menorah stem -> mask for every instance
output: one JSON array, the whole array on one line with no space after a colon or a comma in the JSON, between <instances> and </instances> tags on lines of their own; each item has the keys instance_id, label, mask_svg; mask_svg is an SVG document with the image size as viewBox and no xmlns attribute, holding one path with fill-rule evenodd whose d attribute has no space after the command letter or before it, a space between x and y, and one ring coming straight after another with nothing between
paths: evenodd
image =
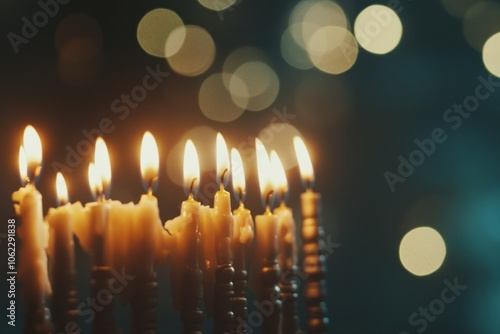
<instances>
[{"instance_id":1,"label":"menorah stem","mask_svg":"<svg viewBox=\"0 0 500 334\"><path fill-rule=\"evenodd\" d=\"M133 282L133 289L131 302L132 324L131 333L136 334L156 334L156 310L158 295L157 273L153 270L138 274Z\"/></svg>"},{"instance_id":2,"label":"menorah stem","mask_svg":"<svg viewBox=\"0 0 500 334\"><path fill-rule=\"evenodd\" d=\"M281 333L281 308L282 306L280 298L280 292L278 284L280 273L279 267L276 260L274 262L266 264L261 268L261 275L262 289L258 292L257 301L263 319L262 330L262 334L276 334Z\"/></svg>"},{"instance_id":3,"label":"menorah stem","mask_svg":"<svg viewBox=\"0 0 500 334\"><path fill-rule=\"evenodd\" d=\"M116 279L111 272L111 268L107 266L93 266L91 273L90 286L91 284L91 301L96 304L95 311L95 315L92 330L92 334L120 334L120 331L116 324L114 317L114 295L111 291L117 286Z\"/></svg>"},{"instance_id":4,"label":"menorah stem","mask_svg":"<svg viewBox=\"0 0 500 334\"><path fill-rule=\"evenodd\" d=\"M50 321L50 311L46 307L43 300L30 300L26 302L25 324L24 331L25 334L51 334L55 332Z\"/></svg>"},{"instance_id":5,"label":"menorah stem","mask_svg":"<svg viewBox=\"0 0 500 334\"><path fill-rule=\"evenodd\" d=\"M296 266L292 266L292 268L283 271L279 283L281 293L282 309L282 333L297 334L302 333L299 326L298 305L298 289L296 273Z\"/></svg>"},{"instance_id":6,"label":"menorah stem","mask_svg":"<svg viewBox=\"0 0 500 334\"><path fill-rule=\"evenodd\" d=\"M187 268L183 278L183 295L181 313L181 320L183 328L182 333L185 334L201 334L201 326L204 319L204 314L201 308L201 304L203 296L202 279L202 271L198 268Z\"/></svg>"},{"instance_id":7,"label":"menorah stem","mask_svg":"<svg viewBox=\"0 0 500 334\"><path fill-rule=\"evenodd\" d=\"M233 279L235 271L232 264L220 264L216 269L215 273L216 281L215 279L214 296L214 334L220 334L233 333L235 328L234 319L234 314L232 310L232 305L234 297L234 290Z\"/></svg>"},{"instance_id":8,"label":"menorah stem","mask_svg":"<svg viewBox=\"0 0 500 334\"><path fill-rule=\"evenodd\" d=\"M78 327L77 294L75 283L75 278L76 274L74 269L62 273L57 266L57 264L54 264L55 268L54 270L53 291L51 305L52 317L58 331L70 334L77 334L80 330Z\"/></svg>"},{"instance_id":9,"label":"menorah stem","mask_svg":"<svg viewBox=\"0 0 500 334\"><path fill-rule=\"evenodd\" d=\"M247 272L245 269L235 270L234 279L234 291L233 308L234 318L236 329L236 334L243 334L247 333L247 328L244 326L241 328L237 325L241 323L246 324L247 322L248 312L246 292L247 288Z\"/></svg>"}]
</instances>

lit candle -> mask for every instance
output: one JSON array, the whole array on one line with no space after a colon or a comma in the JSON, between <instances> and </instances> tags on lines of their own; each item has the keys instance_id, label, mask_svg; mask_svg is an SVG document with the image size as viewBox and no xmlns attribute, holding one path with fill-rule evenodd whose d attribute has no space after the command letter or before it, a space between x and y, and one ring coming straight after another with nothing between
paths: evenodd
<instances>
[{"instance_id":1,"label":"lit candle","mask_svg":"<svg viewBox=\"0 0 500 334\"><path fill-rule=\"evenodd\" d=\"M233 253L233 262L235 270L234 281L234 286L235 296L233 304L233 309L234 315L237 325L237 332L242 332L243 328L238 328L242 324L246 324L248 315L246 291L247 289L247 265L246 260L250 255L250 250L254 236L254 225L250 210L244 207L245 187L245 177L243 163L240 155L237 149L233 148L231 152L232 182L234 191L236 198L239 202L239 207L233 213L234 220L233 229L232 247Z\"/></svg>"},{"instance_id":2,"label":"lit candle","mask_svg":"<svg viewBox=\"0 0 500 334\"><path fill-rule=\"evenodd\" d=\"M215 281L215 272L217 268L217 263L215 247L215 231L213 221L213 208L203 205L200 208L200 220L199 224L200 240L200 262L203 273L203 291L208 292L214 291ZM203 297L206 314L210 317L213 316L214 310L213 293L205 293Z\"/></svg>"},{"instance_id":3,"label":"lit candle","mask_svg":"<svg viewBox=\"0 0 500 334\"><path fill-rule=\"evenodd\" d=\"M214 333L219 334L230 332L233 325L234 317L232 310L232 302L234 295L234 288L233 283L234 269L232 265L231 243L233 222L233 217L231 211L231 205L230 194L224 189L226 181L229 179L229 156L226 144L221 134L218 132L216 140L217 164L217 178L220 188L215 195L214 202L213 221L215 229L215 240L217 267L215 275L214 300Z\"/></svg>"},{"instance_id":4,"label":"lit candle","mask_svg":"<svg viewBox=\"0 0 500 334\"><path fill-rule=\"evenodd\" d=\"M279 266L277 260L277 239L276 235L277 225L277 217L270 212L271 201L274 191L274 186L271 173L272 169L269 157L264 146L260 140L256 138L256 154L259 182L261 194L266 208L264 214L255 216L256 232L256 247L257 249L255 262L257 270L253 272L257 279L257 298L261 305L268 304L270 311L262 314L264 320L262 326L262 332L265 334L275 334L279 332L280 326L280 320L281 304L278 283L280 272Z\"/></svg>"},{"instance_id":5,"label":"lit candle","mask_svg":"<svg viewBox=\"0 0 500 334\"><path fill-rule=\"evenodd\" d=\"M49 313L45 306L46 299L52 292L47 270L47 256L45 250L48 245L48 230L43 218L42 197L35 187L35 181L41 172L42 154L41 141L35 129L31 126L27 126L24 132L23 144L19 152L19 164L21 180L27 185L12 193L12 199L16 213L21 219L22 224L18 229L18 234L23 243L19 253L20 265L18 271L19 278L23 281L23 297L26 308L26 319L25 332L49 333L53 332L50 322ZM15 268L11 268L12 271L15 275Z\"/></svg>"},{"instance_id":6,"label":"lit candle","mask_svg":"<svg viewBox=\"0 0 500 334\"><path fill-rule=\"evenodd\" d=\"M320 203L321 196L317 193L313 192L311 187L314 180L314 174L310 157L305 145L300 137L294 137L294 145L302 179L306 186L306 191L301 194L302 222L302 227L301 231L302 237L304 260L304 271L307 276L305 285L306 313L309 333L327 333L328 320L325 299L326 292L324 279L326 272L324 255L319 243L324 233L320 221L320 214L321 210Z\"/></svg>"},{"instance_id":7,"label":"lit candle","mask_svg":"<svg viewBox=\"0 0 500 334\"><path fill-rule=\"evenodd\" d=\"M71 322L76 327L78 319L78 313L76 309L77 301L75 282L74 253L74 245L72 229L73 212L73 208L69 202L67 187L63 175L58 171L56 178L56 187L58 199L61 206L49 209L46 219L50 227L50 244L48 253L51 260L51 279L53 287L53 295L51 303L52 316L58 329L64 331L67 323Z\"/></svg>"},{"instance_id":8,"label":"lit candle","mask_svg":"<svg viewBox=\"0 0 500 334\"><path fill-rule=\"evenodd\" d=\"M283 333L300 333L299 326L299 320L297 307L298 301L296 270L297 270L297 249L295 237L295 224L291 208L287 207L285 201L285 197L288 191L288 184L285 171L279 157L275 151L271 151L271 163L273 171L273 179L276 185L276 190L281 200L280 206L274 209L273 213L277 216L278 228L278 261L281 272L280 280L279 284L281 292L281 299L283 308L282 327Z\"/></svg>"}]
</instances>

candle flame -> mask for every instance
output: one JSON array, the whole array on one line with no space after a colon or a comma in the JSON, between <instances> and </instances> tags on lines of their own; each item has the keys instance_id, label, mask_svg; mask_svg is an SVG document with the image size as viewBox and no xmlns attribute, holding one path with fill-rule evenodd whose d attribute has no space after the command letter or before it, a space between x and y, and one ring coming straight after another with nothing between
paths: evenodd
<instances>
[{"instance_id":1,"label":"candle flame","mask_svg":"<svg viewBox=\"0 0 500 334\"><path fill-rule=\"evenodd\" d=\"M68 192L66 183L64 178L61 172L58 172L56 176L56 190L58 199L61 204L64 204L68 202Z\"/></svg>"},{"instance_id":2,"label":"candle flame","mask_svg":"<svg viewBox=\"0 0 500 334\"><path fill-rule=\"evenodd\" d=\"M229 167L230 169L229 155L226 143L221 133L217 133L216 142L216 146L217 178L222 188L227 185L227 182L229 178Z\"/></svg>"},{"instance_id":3,"label":"candle flame","mask_svg":"<svg viewBox=\"0 0 500 334\"><path fill-rule=\"evenodd\" d=\"M245 192L246 183L245 178L244 168L241 156L239 152L236 148L231 148L231 156L232 178L232 183L235 194L240 201L243 201L243 196Z\"/></svg>"},{"instance_id":4,"label":"candle flame","mask_svg":"<svg viewBox=\"0 0 500 334\"><path fill-rule=\"evenodd\" d=\"M28 177L28 168L27 164L26 153L22 145L20 146L19 155L19 168L21 181L22 185L24 185Z\"/></svg>"},{"instance_id":5,"label":"candle flame","mask_svg":"<svg viewBox=\"0 0 500 334\"><path fill-rule=\"evenodd\" d=\"M256 156L257 162L259 183L260 187L261 193L262 198L266 204L268 200L270 195L274 191L273 186L271 172L271 164L266 150L264 146L260 140L256 137Z\"/></svg>"},{"instance_id":6,"label":"candle flame","mask_svg":"<svg viewBox=\"0 0 500 334\"><path fill-rule=\"evenodd\" d=\"M148 192L152 192L152 188L154 184L158 177L159 163L159 157L158 148L155 140L152 134L148 131L146 131L143 136L141 148L140 160L141 172L144 184L146 185Z\"/></svg>"},{"instance_id":7,"label":"candle flame","mask_svg":"<svg viewBox=\"0 0 500 334\"><path fill-rule=\"evenodd\" d=\"M93 197L96 199L100 198L102 194L103 190L102 182L97 172L96 167L94 163L90 163L89 165L88 172L88 177L90 189Z\"/></svg>"},{"instance_id":8,"label":"candle flame","mask_svg":"<svg viewBox=\"0 0 500 334\"><path fill-rule=\"evenodd\" d=\"M302 179L306 182L310 183L314 181L314 174L310 157L306 147L303 141L299 136L295 136L293 140L296 154Z\"/></svg>"},{"instance_id":9,"label":"candle flame","mask_svg":"<svg viewBox=\"0 0 500 334\"><path fill-rule=\"evenodd\" d=\"M282 163L276 151L272 150L271 153L270 160L271 162L274 187L280 195L284 195L288 190L288 184L285 171L283 167Z\"/></svg>"},{"instance_id":10,"label":"candle flame","mask_svg":"<svg viewBox=\"0 0 500 334\"><path fill-rule=\"evenodd\" d=\"M199 185L200 171L198 155L195 146L190 138L186 143L185 147L183 173L184 171L184 185L185 189L191 197L195 193Z\"/></svg>"},{"instance_id":11,"label":"candle flame","mask_svg":"<svg viewBox=\"0 0 500 334\"><path fill-rule=\"evenodd\" d=\"M109 190L111 179L111 168L109 155L107 147L102 137L98 137L96 141L94 160L96 175L100 180L102 190L100 192L106 192Z\"/></svg>"},{"instance_id":12,"label":"candle flame","mask_svg":"<svg viewBox=\"0 0 500 334\"><path fill-rule=\"evenodd\" d=\"M28 125L25 129L23 139L23 144L27 166L27 175L26 177L30 178L30 181L33 182L40 172L42 161L42 147L40 138L37 132L32 125Z\"/></svg>"}]
</instances>

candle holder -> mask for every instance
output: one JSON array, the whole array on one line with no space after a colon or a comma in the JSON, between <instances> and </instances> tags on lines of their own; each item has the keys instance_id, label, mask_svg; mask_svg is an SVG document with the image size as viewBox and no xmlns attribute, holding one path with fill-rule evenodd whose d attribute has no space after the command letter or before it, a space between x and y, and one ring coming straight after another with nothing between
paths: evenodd
<instances>
[{"instance_id":1,"label":"candle holder","mask_svg":"<svg viewBox=\"0 0 500 334\"><path fill-rule=\"evenodd\" d=\"M204 314L201 308L201 304L203 296L202 279L202 271L198 268L187 268L183 278L183 295L181 313L181 320L183 327L182 334L201 334L201 326L204 319Z\"/></svg>"},{"instance_id":2,"label":"candle holder","mask_svg":"<svg viewBox=\"0 0 500 334\"><path fill-rule=\"evenodd\" d=\"M74 283L75 281L76 273L74 269L63 273L58 267L56 262L54 266L53 292L52 296L51 305L52 317L58 331L64 332L70 334L76 334L79 330L77 326L66 326L66 324L71 323L77 324L78 320L77 301L78 303L76 287Z\"/></svg>"},{"instance_id":3,"label":"candle holder","mask_svg":"<svg viewBox=\"0 0 500 334\"><path fill-rule=\"evenodd\" d=\"M281 302L282 302L282 333L298 334L302 332L299 325L298 306L298 289L296 273L297 267L293 266L288 270L284 270L279 282Z\"/></svg>"},{"instance_id":4,"label":"candle holder","mask_svg":"<svg viewBox=\"0 0 500 334\"><path fill-rule=\"evenodd\" d=\"M114 319L114 297L110 290L110 286L116 286L115 281L116 279L112 277L111 268L107 266L93 266L91 273L91 277L90 282L92 299L102 307L102 309L96 311L92 329L92 334L120 334L120 330L118 328Z\"/></svg>"},{"instance_id":5,"label":"candle holder","mask_svg":"<svg viewBox=\"0 0 500 334\"><path fill-rule=\"evenodd\" d=\"M281 310L282 304L280 298L280 291L278 284L280 273L279 267L277 261L268 262L263 264L260 275L262 286L257 296L259 308L263 318L262 331L263 334L276 334L281 333Z\"/></svg>"},{"instance_id":6,"label":"candle holder","mask_svg":"<svg viewBox=\"0 0 500 334\"><path fill-rule=\"evenodd\" d=\"M313 334L317 334L326 333L329 320L327 316L327 311L325 299L326 291L325 285L326 267L324 263L325 259L321 248L319 242L323 236L324 232L318 218L320 209L319 202L320 196L315 193L310 203L307 203L305 195L301 199L306 202L303 208L302 235L304 260L303 265L306 276L305 289L306 310L308 333Z\"/></svg>"},{"instance_id":7,"label":"candle holder","mask_svg":"<svg viewBox=\"0 0 500 334\"><path fill-rule=\"evenodd\" d=\"M26 310L25 321L24 334L50 334L55 333L51 323L50 318L50 311L46 307L42 299L38 300L26 300Z\"/></svg>"},{"instance_id":8,"label":"candle holder","mask_svg":"<svg viewBox=\"0 0 500 334\"><path fill-rule=\"evenodd\" d=\"M131 328L131 333L136 334L156 334L156 308L158 296L158 291L157 276L156 271L152 270L148 272L139 274L135 278L134 283L131 304L132 323Z\"/></svg>"},{"instance_id":9,"label":"candle holder","mask_svg":"<svg viewBox=\"0 0 500 334\"><path fill-rule=\"evenodd\" d=\"M234 321L234 314L232 310L232 305L235 294L234 291L233 279L235 271L231 263L227 264L221 264L217 266L215 273L214 302L214 333L219 334L233 333L235 328Z\"/></svg>"},{"instance_id":10,"label":"candle holder","mask_svg":"<svg viewBox=\"0 0 500 334\"><path fill-rule=\"evenodd\" d=\"M235 326L237 327L239 323L247 324L248 311L248 307L246 294L247 286L247 280L248 274L243 263L242 268L235 268L234 281L234 288L233 309ZM236 333L241 334L247 333L247 329L244 327L236 331ZM237 253L244 250L241 248L235 251L235 258L241 254Z\"/></svg>"}]
</instances>

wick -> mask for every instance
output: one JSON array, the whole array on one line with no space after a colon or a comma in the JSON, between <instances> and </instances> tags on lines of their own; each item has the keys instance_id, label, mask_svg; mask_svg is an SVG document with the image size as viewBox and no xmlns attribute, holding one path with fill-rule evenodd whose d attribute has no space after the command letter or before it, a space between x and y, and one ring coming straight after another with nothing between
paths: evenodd
<instances>
[{"instance_id":1,"label":"wick","mask_svg":"<svg viewBox=\"0 0 500 334\"><path fill-rule=\"evenodd\" d=\"M274 190L271 190L266 196L265 201L266 207L266 211L269 211L270 213L270 200L274 192Z\"/></svg>"},{"instance_id":2,"label":"wick","mask_svg":"<svg viewBox=\"0 0 500 334\"><path fill-rule=\"evenodd\" d=\"M153 193L153 186L156 181L157 181L158 177L159 176L155 176L151 177L149 181L147 194L150 195L154 194Z\"/></svg>"},{"instance_id":3,"label":"wick","mask_svg":"<svg viewBox=\"0 0 500 334\"><path fill-rule=\"evenodd\" d=\"M223 190L224 190L224 178L226 174L228 171L227 167L226 170L225 168L220 178L220 189Z\"/></svg>"},{"instance_id":4,"label":"wick","mask_svg":"<svg viewBox=\"0 0 500 334\"><path fill-rule=\"evenodd\" d=\"M171 236L172 236L171 232L164 226L163 225L164 230Z\"/></svg>"},{"instance_id":5,"label":"wick","mask_svg":"<svg viewBox=\"0 0 500 334\"><path fill-rule=\"evenodd\" d=\"M286 205L285 200L285 195L286 193L284 189L282 189L281 194L281 201L280 205L283 206L285 206Z\"/></svg>"},{"instance_id":6,"label":"wick","mask_svg":"<svg viewBox=\"0 0 500 334\"><path fill-rule=\"evenodd\" d=\"M193 192L194 184L197 179L198 178L193 178L191 182L189 190L189 194L188 198L191 199L193 199Z\"/></svg>"},{"instance_id":7,"label":"wick","mask_svg":"<svg viewBox=\"0 0 500 334\"><path fill-rule=\"evenodd\" d=\"M305 180L306 190L312 190L312 180L308 179Z\"/></svg>"},{"instance_id":8,"label":"wick","mask_svg":"<svg viewBox=\"0 0 500 334\"><path fill-rule=\"evenodd\" d=\"M243 195L244 195L243 191L241 187L239 187L238 190L239 202L240 206L244 206L243 201Z\"/></svg>"}]
</instances>

